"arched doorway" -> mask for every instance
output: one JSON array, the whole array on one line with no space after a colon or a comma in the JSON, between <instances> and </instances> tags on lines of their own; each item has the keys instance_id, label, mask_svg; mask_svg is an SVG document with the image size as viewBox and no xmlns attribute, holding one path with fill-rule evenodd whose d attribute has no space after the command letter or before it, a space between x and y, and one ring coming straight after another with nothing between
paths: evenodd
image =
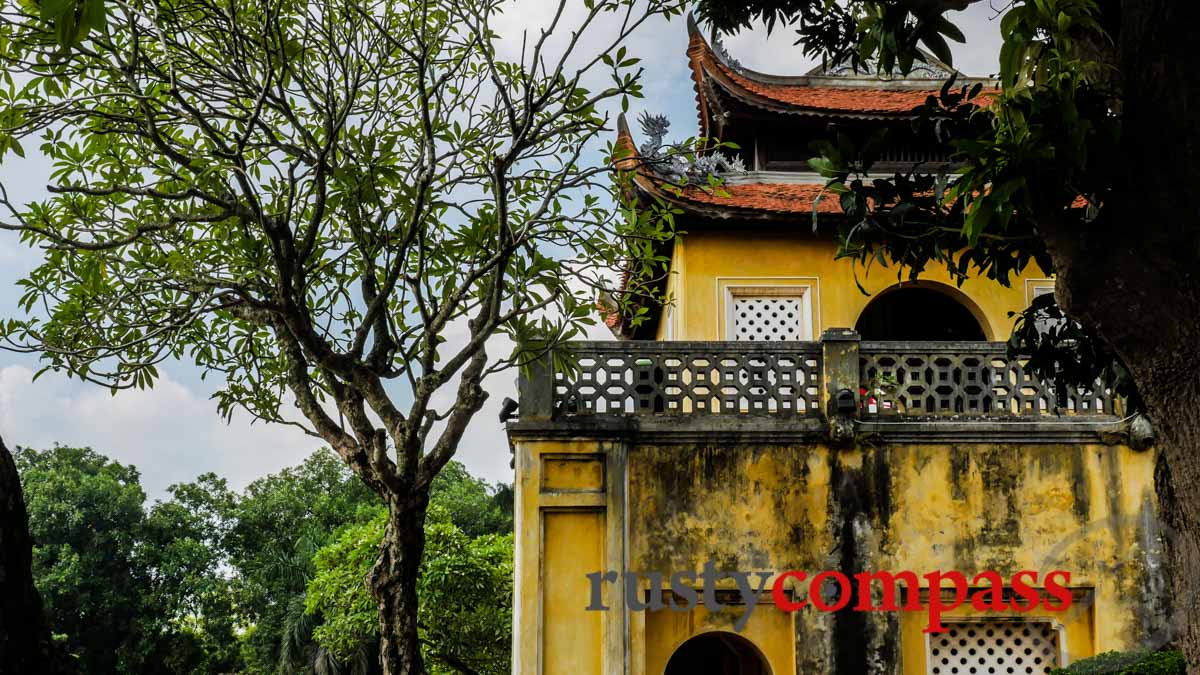
<instances>
[{"instance_id":1,"label":"arched doorway","mask_svg":"<svg viewBox=\"0 0 1200 675\"><path fill-rule=\"evenodd\" d=\"M855 329L863 340L918 341L981 341L986 339L986 333L980 322L968 307L947 292L922 285L902 285L882 292L868 304L859 317Z\"/></svg>"},{"instance_id":2,"label":"arched doorway","mask_svg":"<svg viewBox=\"0 0 1200 675\"><path fill-rule=\"evenodd\" d=\"M721 632L710 632L698 635L684 642L671 657L665 671L665 675L770 675L770 669L758 649L749 641L733 633Z\"/></svg>"}]
</instances>

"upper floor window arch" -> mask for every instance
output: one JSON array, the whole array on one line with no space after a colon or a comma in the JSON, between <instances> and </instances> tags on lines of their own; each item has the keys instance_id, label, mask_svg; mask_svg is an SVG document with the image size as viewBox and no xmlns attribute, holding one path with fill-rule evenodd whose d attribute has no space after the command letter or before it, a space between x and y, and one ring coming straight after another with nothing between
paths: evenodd
<instances>
[{"instance_id":1,"label":"upper floor window arch","mask_svg":"<svg viewBox=\"0 0 1200 675\"><path fill-rule=\"evenodd\" d=\"M863 340L872 341L981 341L989 339L990 331L982 310L967 296L954 287L934 282L918 281L898 284L879 293L871 300L858 317L855 328Z\"/></svg>"}]
</instances>

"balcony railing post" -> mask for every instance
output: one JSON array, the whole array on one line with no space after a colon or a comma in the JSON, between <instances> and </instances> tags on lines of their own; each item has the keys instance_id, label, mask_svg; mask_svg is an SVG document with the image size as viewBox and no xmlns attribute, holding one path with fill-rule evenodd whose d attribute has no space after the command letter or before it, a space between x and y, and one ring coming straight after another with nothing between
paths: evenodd
<instances>
[{"instance_id":1,"label":"balcony railing post","mask_svg":"<svg viewBox=\"0 0 1200 675\"><path fill-rule=\"evenodd\" d=\"M553 404L554 388L552 356L548 351L518 370L519 414L522 419L550 419L553 415Z\"/></svg>"},{"instance_id":2,"label":"balcony railing post","mask_svg":"<svg viewBox=\"0 0 1200 675\"><path fill-rule=\"evenodd\" d=\"M844 328L831 328L823 332L822 339L822 347L824 382L823 395L824 408L829 418L856 416L859 409L860 371L859 349L861 336L855 331Z\"/></svg>"}]
</instances>

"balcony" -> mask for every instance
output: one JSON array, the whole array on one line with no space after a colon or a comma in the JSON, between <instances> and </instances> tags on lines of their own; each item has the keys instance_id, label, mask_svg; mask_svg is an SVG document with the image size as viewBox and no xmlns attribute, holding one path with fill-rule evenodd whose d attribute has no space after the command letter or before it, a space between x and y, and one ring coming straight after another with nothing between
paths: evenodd
<instances>
[{"instance_id":1,"label":"balcony","mask_svg":"<svg viewBox=\"0 0 1200 675\"><path fill-rule=\"evenodd\" d=\"M885 440L931 440L996 442L1072 441L1081 442L1124 442L1127 430L1122 401L1104 389L1068 391L1062 399L1025 369L1025 358L1010 358L1003 342L865 342L852 331L837 329L827 331L820 342L571 342L565 349L567 365L555 369L540 361L520 378L520 420L509 428L580 435L640 432L654 436L732 434L751 440L775 439L779 435L828 438L838 424L851 424L853 437L879 437Z\"/></svg>"}]
</instances>

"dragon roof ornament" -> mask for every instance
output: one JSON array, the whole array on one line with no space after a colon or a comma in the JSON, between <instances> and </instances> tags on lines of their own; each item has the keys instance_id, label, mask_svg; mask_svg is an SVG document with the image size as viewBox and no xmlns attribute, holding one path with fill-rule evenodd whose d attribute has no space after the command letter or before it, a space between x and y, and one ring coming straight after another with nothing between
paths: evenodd
<instances>
[{"instance_id":1,"label":"dragon roof ornament","mask_svg":"<svg viewBox=\"0 0 1200 675\"><path fill-rule=\"evenodd\" d=\"M637 149L643 165L656 175L675 185L708 185L710 178L745 173L746 169L740 157L729 157L718 151L713 151L701 154L681 143L666 143L665 138L669 130L670 122L665 115L643 112L638 119L642 132L648 139Z\"/></svg>"}]
</instances>

